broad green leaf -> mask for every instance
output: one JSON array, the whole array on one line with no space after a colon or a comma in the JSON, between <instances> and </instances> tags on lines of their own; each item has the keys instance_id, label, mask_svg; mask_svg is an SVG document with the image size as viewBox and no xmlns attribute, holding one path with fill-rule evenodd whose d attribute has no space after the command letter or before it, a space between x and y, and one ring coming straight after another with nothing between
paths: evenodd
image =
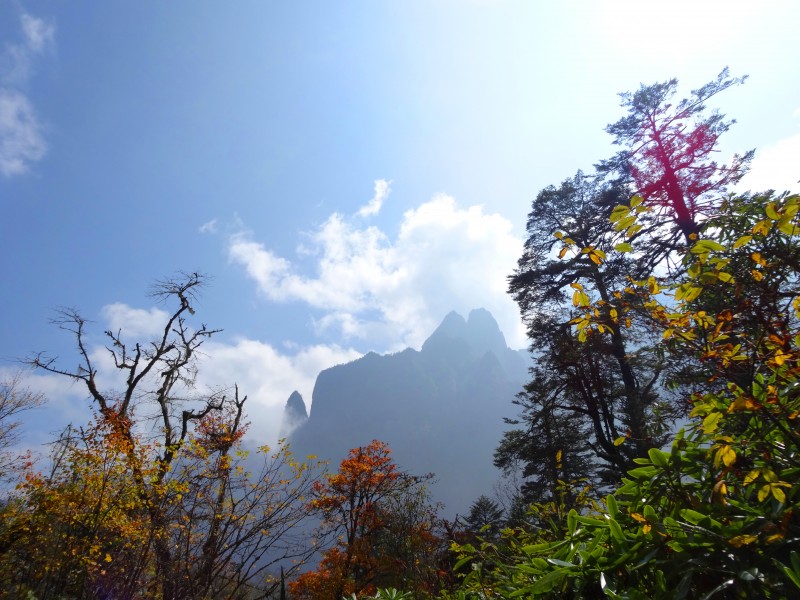
<instances>
[{"instance_id":1,"label":"broad green leaf","mask_svg":"<svg viewBox=\"0 0 800 600\"><path fill-rule=\"evenodd\" d=\"M629 207L621 205L616 205L612 211L610 218L611 223L615 223L625 216L629 214Z\"/></svg>"},{"instance_id":2,"label":"broad green leaf","mask_svg":"<svg viewBox=\"0 0 800 600\"><path fill-rule=\"evenodd\" d=\"M783 233L790 236L794 236L800 233L800 229L789 220L781 219L778 225L779 230Z\"/></svg>"},{"instance_id":3,"label":"broad green leaf","mask_svg":"<svg viewBox=\"0 0 800 600\"><path fill-rule=\"evenodd\" d=\"M609 515L612 519L616 519L619 515L619 511L617 502L616 498L612 495L608 495L606 498L606 504L609 511Z\"/></svg>"},{"instance_id":4,"label":"broad green leaf","mask_svg":"<svg viewBox=\"0 0 800 600\"><path fill-rule=\"evenodd\" d=\"M663 468L668 466L669 455L656 448L652 448L648 450L648 455L653 464L659 467Z\"/></svg>"},{"instance_id":5,"label":"broad green leaf","mask_svg":"<svg viewBox=\"0 0 800 600\"><path fill-rule=\"evenodd\" d=\"M621 543L625 543L626 539L622 530L618 522L615 519L611 518L608 521L608 525L611 535L612 539L616 541Z\"/></svg>"},{"instance_id":6,"label":"broad green leaf","mask_svg":"<svg viewBox=\"0 0 800 600\"><path fill-rule=\"evenodd\" d=\"M718 427L719 422L723 416L722 413L717 412L713 412L705 417L701 427L704 432L708 434L713 433Z\"/></svg>"},{"instance_id":7,"label":"broad green leaf","mask_svg":"<svg viewBox=\"0 0 800 600\"><path fill-rule=\"evenodd\" d=\"M633 251L633 247L630 243L624 242L614 245L614 249L618 252L623 253L631 252Z\"/></svg>"},{"instance_id":8,"label":"broad green leaf","mask_svg":"<svg viewBox=\"0 0 800 600\"><path fill-rule=\"evenodd\" d=\"M705 254L713 251L716 252L720 252L725 250L724 246L717 242L712 240L705 239L698 241L691 249L692 254Z\"/></svg>"},{"instance_id":9,"label":"broad green leaf","mask_svg":"<svg viewBox=\"0 0 800 600\"><path fill-rule=\"evenodd\" d=\"M636 220L636 216L628 216L626 217L621 217L614 225L615 231L621 231L630 228L634 224Z\"/></svg>"}]
</instances>

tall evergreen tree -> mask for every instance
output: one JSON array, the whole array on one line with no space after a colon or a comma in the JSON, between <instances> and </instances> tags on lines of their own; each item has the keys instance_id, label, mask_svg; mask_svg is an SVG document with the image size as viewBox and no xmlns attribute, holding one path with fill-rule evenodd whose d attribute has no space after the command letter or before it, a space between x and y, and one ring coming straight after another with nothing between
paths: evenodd
<instances>
[{"instance_id":1,"label":"tall evergreen tree","mask_svg":"<svg viewBox=\"0 0 800 600\"><path fill-rule=\"evenodd\" d=\"M495 455L496 465L507 470L522 462L528 498L540 500L551 495L559 481L587 478L596 483L612 483L632 466L632 460L664 442L671 423L683 408L670 401L665 372L681 370L665 362L646 312L633 310L642 300L631 293L630 281L650 280L653 291L671 277L673 263L694 243L705 218L721 193L743 176L754 153L734 156L729 165L721 165L712 159L720 136L734 123L715 111L707 111L707 100L745 79L730 77L726 68L715 80L692 92L689 97L674 104L677 80L641 86L638 91L620 95L627 115L606 128L623 150L597 166L598 174L589 177L580 172L559 186L544 188L534 200L527 224L528 237L516 271L509 277L509 288L527 324L531 350L536 361L531 380L517 401L522 410L520 418L510 423L523 426L506 433ZM689 379L694 365L686 364L682 376ZM625 253L634 241L636 254Z\"/></svg>"},{"instance_id":2,"label":"tall evergreen tree","mask_svg":"<svg viewBox=\"0 0 800 600\"><path fill-rule=\"evenodd\" d=\"M506 470L521 461L528 481L524 489L529 500L550 496L559 482L586 479L613 482L632 465L632 459L661 443L666 424L656 419L657 386L662 364L646 349L647 329L641 324L617 319L626 300L627 277L641 275L637 263L620 254L614 261L604 260L619 238L608 220L614 207L628 198L628 189L622 185L605 183L580 172L557 187L545 188L534 201L527 223L529 238L509 286L527 324L531 350L536 360L532 379L516 402L523 408L519 419L510 423L525 427L507 432L496 453L495 465ZM602 301L608 336L599 336L581 345L572 324L592 296ZM622 447L614 442L625 435L631 442Z\"/></svg>"}]
</instances>

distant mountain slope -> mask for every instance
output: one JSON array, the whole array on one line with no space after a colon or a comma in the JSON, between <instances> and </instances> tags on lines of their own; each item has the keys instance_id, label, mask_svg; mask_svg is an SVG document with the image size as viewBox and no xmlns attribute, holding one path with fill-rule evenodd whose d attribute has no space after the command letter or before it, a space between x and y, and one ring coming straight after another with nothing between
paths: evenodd
<instances>
[{"instance_id":1,"label":"distant mountain slope","mask_svg":"<svg viewBox=\"0 0 800 600\"><path fill-rule=\"evenodd\" d=\"M314 454L331 462L331 468L335 468L350 448L367 444L373 439L385 440L393 450L395 460L402 468L418 474L434 472L438 482L433 486L434 498L445 503L448 514L463 513L480 494L490 494L499 474L492 464L492 456L505 428L503 417L515 414L511 402L521 389L527 374L526 353L509 349L495 320L487 310L479 309L471 312L467 320L454 312L450 313L418 351L410 349L391 355L368 354L355 361L325 370L317 377L310 417L288 439L298 455Z\"/></svg>"}]
</instances>

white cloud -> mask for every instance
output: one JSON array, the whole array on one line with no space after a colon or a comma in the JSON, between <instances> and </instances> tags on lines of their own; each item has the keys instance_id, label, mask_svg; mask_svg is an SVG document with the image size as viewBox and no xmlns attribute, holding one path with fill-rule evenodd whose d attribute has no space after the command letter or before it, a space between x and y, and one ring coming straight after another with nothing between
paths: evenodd
<instances>
[{"instance_id":1,"label":"white cloud","mask_svg":"<svg viewBox=\"0 0 800 600\"><path fill-rule=\"evenodd\" d=\"M360 227L338 214L331 215L309 238L315 252L316 274L305 276L298 266L272 252L245 233L230 237L229 257L232 262L242 265L266 297L275 301L301 301L324 312L315 322L320 329L336 329L345 339L359 338L377 346L378 350L397 349L405 345L418 347L449 311L456 310L464 314L476 307L488 308L496 318L512 346L521 347L526 343L516 306L506 293L506 278L513 270L522 249L522 241L513 234L511 222L497 214L486 214L480 206L460 209L453 198L440 194L413 210L406 212L397 237L393 240L376 227Z\"/></svg>"},{"instance_id":2,"label":"white cloud","mask_svg":"<svg viewBox=\"0 0 800 600\"><path fill-rule=\"evenodd\" d=\"M363 217L370 216L378 214L384 202L389 194L391 181L380 179L374 182L374 194L371 200L357 211L356 215Z\"/></svg>"},{"instance_id":3,"label":"white cloud","mask_svg":"<svg viewBox=\"0 0 800 600\"><path fill-rule=\"evenodd\" d=\"M272 442L278 437L283 409L290 394L296 390L302 395L308 408L311 404L313 388L318 374L327 368L357 359L362 355L355 350L332 345L317 345L295 348L289 353L284 353L262 341L242 338L231 344L210 341L203 346L203 357L199 368L198 387L213 388L237 384L242 395L247 395L247 414L252 423L251 435L254 439Z\"/></svg>"},{"instance_id":4,"label":"white cloud","mask_svg":"<svg viewBox=\"0 0 800 600\"><path fill-rule=\"evenodd\" d=\"M31 65L35 56L39 54L49 45L53 43L55 32L55 27L27 14L22 14L21 19L21 26L24 38L24 43L7 45L0 59L0 79L5 83L5 87L0 87L0 174L7 177L23 174L30 169L31 164L41 159L46 153L47 145L42 134L42 128L37 115L29 99L19 88L25 84L31 75Z\"/></svg>"},{"instance_id":5,"label":"white cloud","mask_svg":"<svg viewBox=\"0 0 800 600\"><path fill-rule=\"evenodd\" d=\"M329 367L354 360L362 355L355 350L334 345L293 346L280 350L259 340L241 338L228 343L213 338L205 342L198 354L198 373L193 390L182 390L187 398L195 398L221 390L230 389L237 383L241 395L248 397L246 409L251 428L248 437L259 443L273 443L277 440L284 406L290 394L297 389L310 407L313 388L318 374ZM91 419L93 405L84 384L59 375L32 371L26 373L22 383L33 391L41 393L46 397L47 423L43 426L40 411L31 412L25 426L27 443L35 445L47 443L70 422L80 427ZM142 342L162 331L169 314L158 308L134 308L122 303L115 303L102 308L103 328L116 330L121 327L127 344ZM101 391L113 393L124 389L126 372L117 369L109 351L99 342L87 346L87 351L97 374L96 382ZM141 423L150 423L148 416L154 407L146 405L139 407L136 413ZM143 385L152 389L159 383L158 374L154 374ZM12 371L0 366L0 378L8 376ZM147 396L141 395L139 400L144 402ZM95 336L87 336L86 340L94 340Z\"/></svg>"},{"instance_id":6,"label":"white cloud","mask_svg":"<svg viewBox=\"0 0 800 600\"><path fill-rule=\"evenodd\" d=\"M774 144L757 150L749 172L741 181L737 187L743 190L747 189L758 192L773 189L780 193L787 190L796 193L800 192L800 163L798 159L800 155L800 132Z\"/></svg>"},{"instance_id":7,"label":"white cloud","mask_svg":"<svg viewBox=\"0 0 800 600\"><path fill-rule=\"evenodd\" d=\"M121 330L123 338L130 339L143 337L150 339L161 336L169 316L166 311L157 308L143 309L134 308L122 303L115 303L104 306L101 310L102 315L108 325L108 329L115 333Z\"/></svg>"}]
</instances>

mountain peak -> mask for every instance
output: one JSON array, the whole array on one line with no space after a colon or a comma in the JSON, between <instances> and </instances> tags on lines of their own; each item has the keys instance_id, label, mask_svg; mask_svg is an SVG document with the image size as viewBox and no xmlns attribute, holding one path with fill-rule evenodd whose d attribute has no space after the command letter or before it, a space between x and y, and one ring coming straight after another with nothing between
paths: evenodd
<instances>
[{"instance_id":1,"label":"mountain peak","mask_svg":"<svg viewBox=\"0 0 800 600\"><path fill-rule=\"evenodd\" d=\"M305 423L308 419L308 415L304 401L300 393L295 390L289 397L285 406L282 419L279 436L283 438L287 437L294 429Z\"/></svg>"},{"instance_id":2,"label":"mountain peak","mask_svg":"<svg viewBox=\"0 0 800 600\"><path fill-rule=\"evenodd\" d=\"M507 346L505 338L497 322L489 311L483 308L478 308L472 310L469 314L467 322L467 328L470 338L468 341L477 349L485 348L498 353L506 350Z\"/></svg>"},{"instance_id":3,"label":"mountain peak","mask_svg":"<svg viewBox=\"0 0 800 600\"><path fill-rule=\"evenodd\" d=\"M483 355L486 351L491 351L499 355L507 349L505 338L496 321L489 311L483 308L479 308L471 310L466 321L459 313L452 311L446 315L442 322L422 346L423 351L439 345L445 340L453 341L459 339L466 343L470 350L479 356Z\"/></svg>"}]
</instances>

